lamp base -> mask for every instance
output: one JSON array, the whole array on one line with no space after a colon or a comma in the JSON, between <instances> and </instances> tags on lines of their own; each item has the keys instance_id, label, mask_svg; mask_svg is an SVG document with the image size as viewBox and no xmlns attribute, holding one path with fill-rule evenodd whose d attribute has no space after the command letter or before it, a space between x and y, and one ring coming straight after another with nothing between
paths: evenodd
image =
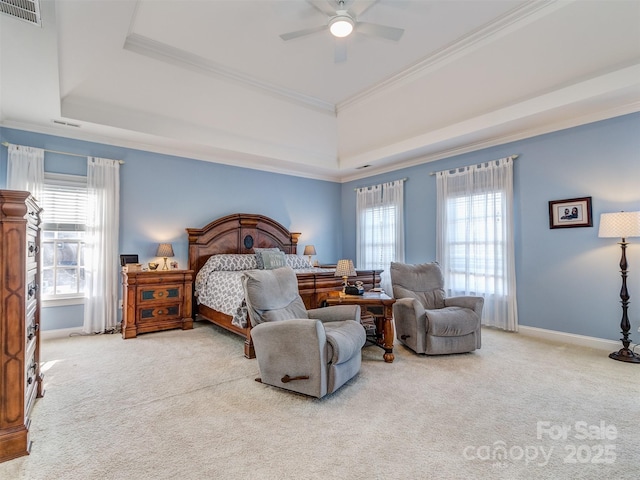
<instances>
[{"instance_id":1,"label":"lamp base","mask_svg":"<svg viewBox=\"0 0 640 480\"><path fill-rule=\"evenodd\" d=\"M609 358L620 361L631 363L640 363L640 356L637 355L628 348L623 348L618 351L609 354Z\"/></svg>"}]
</instances>

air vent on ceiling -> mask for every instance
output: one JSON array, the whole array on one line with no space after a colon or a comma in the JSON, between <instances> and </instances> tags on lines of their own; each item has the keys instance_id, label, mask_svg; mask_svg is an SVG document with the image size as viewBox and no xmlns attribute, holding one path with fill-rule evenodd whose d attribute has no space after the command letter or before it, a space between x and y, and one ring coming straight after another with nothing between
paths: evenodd
<instances>
[{"instance_id":1,"label":"air vent on ceiling","mask_svg":"<svg viewBox=\"0 0 640 480\"><path fill-rule=\"evenodd\" d=\"M0 0L0 12L27 22L41 27L41 18L40 13L39 0Z\"/></svg>"},{"instance_id":2,"label":"air vent on ceiling","mask_svg":"<svg viewBox=\"0 0 640 480\"><path fill-rule=\"evenodd\" d=\"M82 125L60 120L55 120L55 118L52 122L57 124L67 126L79 128Z\"/></svg>"}]
</instances>

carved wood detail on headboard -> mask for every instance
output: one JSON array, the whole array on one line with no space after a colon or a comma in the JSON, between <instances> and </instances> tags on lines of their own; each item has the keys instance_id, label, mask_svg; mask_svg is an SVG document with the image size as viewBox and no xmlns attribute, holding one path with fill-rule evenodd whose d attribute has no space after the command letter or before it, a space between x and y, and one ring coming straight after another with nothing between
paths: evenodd
<instances>
[{"instance_id":1,"label":"carved wood detail on headboard","mask_svg":"<svg viewBox=\"0 0 640 480\"><path fill-rule=\"evenodd\" d=\"M202 228L187 228L189 247L189 268L197 273L211 255L228 253L243 254L253 253L253 248L267 248L276 247L287 253L296 254L298 239L301 234L296 232L291 232L282 225L271 218L262 215L241 213L226 216L213 221Z\"/></svg>"}]
</instances>

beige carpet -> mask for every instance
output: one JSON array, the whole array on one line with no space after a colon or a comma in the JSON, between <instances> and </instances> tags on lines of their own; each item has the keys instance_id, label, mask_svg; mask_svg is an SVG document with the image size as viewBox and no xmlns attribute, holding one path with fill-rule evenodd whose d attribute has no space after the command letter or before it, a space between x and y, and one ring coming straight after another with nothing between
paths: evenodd
<instances>
[{"instance_id":1,"label":"beige carpet","mask_svg":"<svg viewBox=\"0 0 640 480\"><path fill-rule=\"evenodd\" d=\"M257 363L242 356L242 340L207 323L195 323L197 328L147 334L126 341L115 335L48 340L42 343L46 393L35 405L31 430L32 454L0 465L0 479L149 479L551 479L638 479L640 466L640 367L610 360L606 352L551 343L488 329L483 331L483 348L475 353L437 358L418 356L397 345L395 363L386 365L377 346L364 349L361 373L333 395L320 400L304 397L255 382Z\"/></svg>"}]
</instances>

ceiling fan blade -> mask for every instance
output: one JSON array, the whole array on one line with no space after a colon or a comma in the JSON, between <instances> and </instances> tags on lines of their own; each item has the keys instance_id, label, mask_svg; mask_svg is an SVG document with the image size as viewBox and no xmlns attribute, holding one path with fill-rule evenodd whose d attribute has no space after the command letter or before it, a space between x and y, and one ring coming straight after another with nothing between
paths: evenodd
<instances>
[{"instance_id":1,"label":"ceiling fan blade","mask_svg":"<svg viewBox=\"0 0 640 480\"><path fill-rule=\"evenodd\" d=\"M281 39L285 41L312 34L327 29L326 24L321 26L308 28L306 29L290 32L280 35Z\"/></svg>"},{"instance_id":2,"label":"ceiling fan blade","mask_svg":"<svg viewBox=\"0 0 640 480\"><path fill-rule=\"evenodd\" d=\"M346 61L347 57L347 44L346 39L342 38L338 39L337 37L335 45L334 63L341 63Z\"/></svg>"},{"instance_id":3,"label":"ceiling fan blade","mask_svg":"<svg viewBox=\"0 0 640 480\"><path fill-rule=\"evenodd\" d=\"M324 14L328 16L334 16L336 13L336 8L329 4L327 0L307 0L307 2L317 10Z\"/></svg>"},{"instance_id":4,"label":"ceiling fan blade","mask_svg":"<svg viewBox=\"0 0 640 480\"><path fill-rule=\"evenodd\" d=\"M356 27L356 31L363 34L368 35L380 37L394 41L398 41L402 36L404 32L404 29L382 25L364 22L357 22Z\"/></svg>"}]
</instances>

